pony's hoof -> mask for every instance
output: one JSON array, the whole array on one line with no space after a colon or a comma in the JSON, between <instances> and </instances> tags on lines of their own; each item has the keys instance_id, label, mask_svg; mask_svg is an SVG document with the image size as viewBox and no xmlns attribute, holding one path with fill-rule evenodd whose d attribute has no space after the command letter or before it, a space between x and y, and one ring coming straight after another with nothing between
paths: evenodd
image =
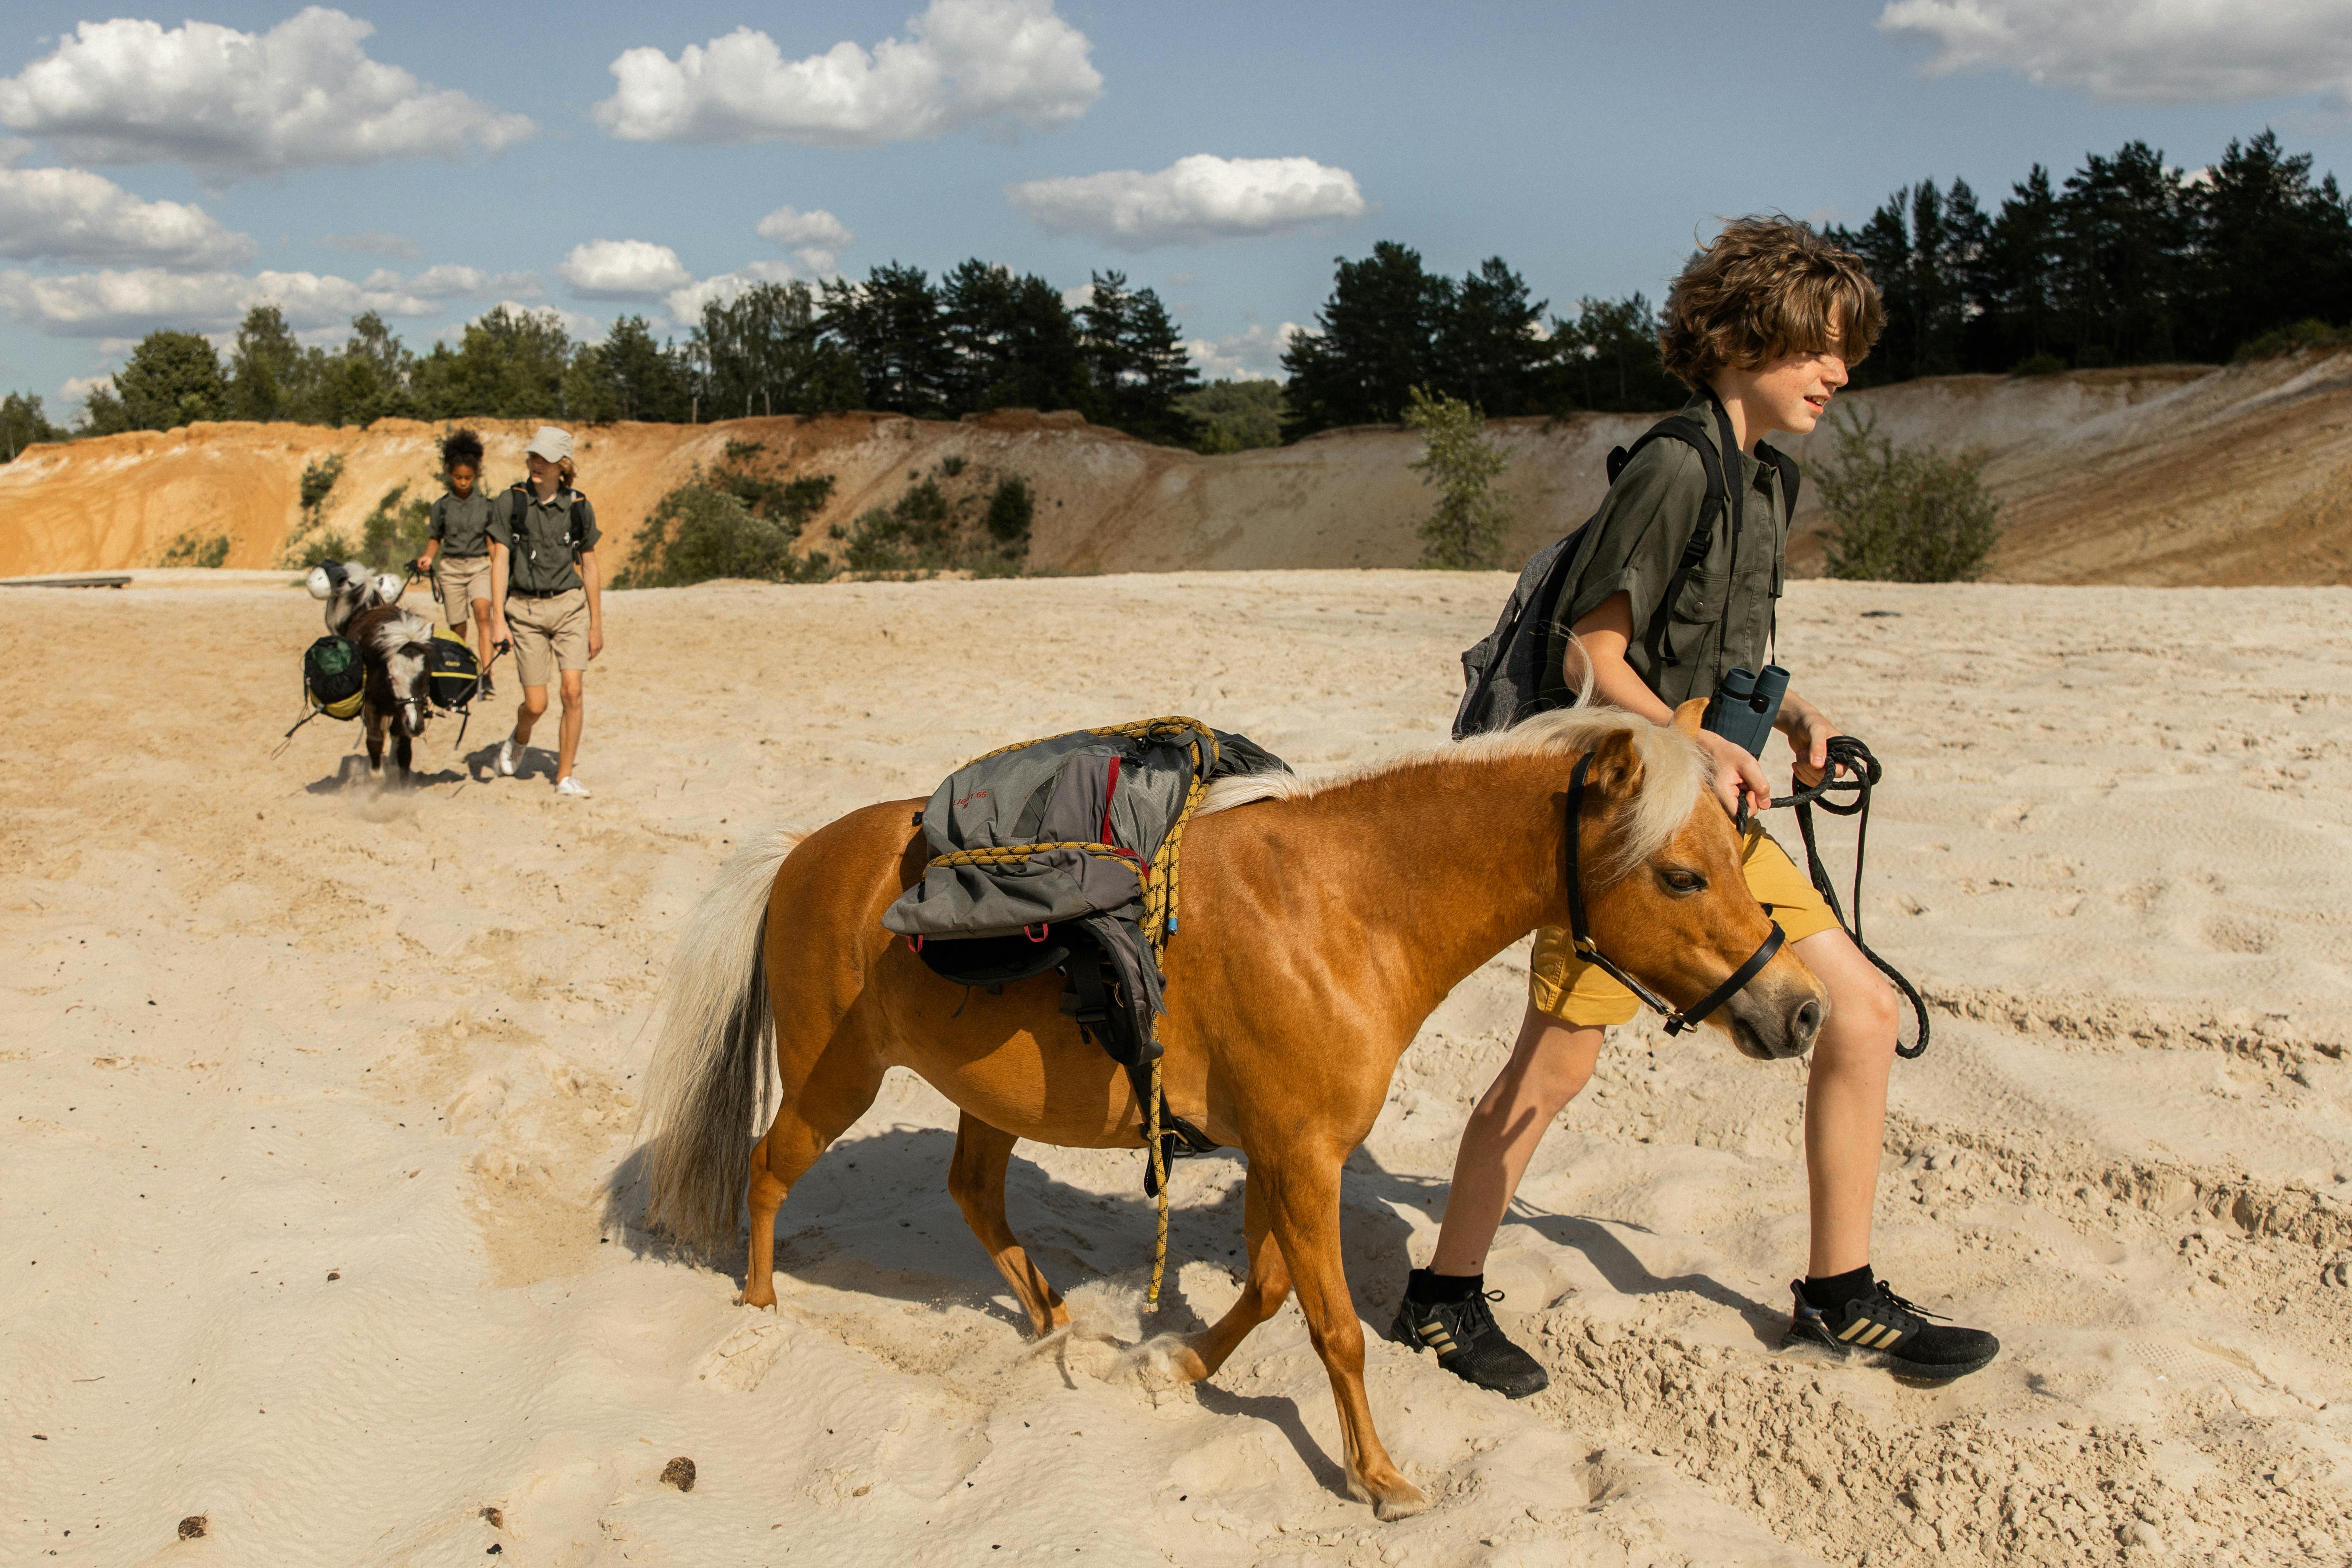
<instances>
[{"instance_id":1,"label":"pony's hoof","mask_svg":"<svg viewBox=\"0 0 2352 1568\"><path fill-rule=\"evenodd\" d=\"M1423 1493L1399 1476L1376 1489L1364 1479L1350 1469L1346 1480L1347 1490L1355 1500L1371 1502L1377 1521L1387 1522L1408 1518L1426 1510L1431 1505Z\"/></svg>"},{"instance_id":2,"label":"pony's hoof","mask_svg":"<svg viewBox=\"0 0 2352 1568\"><path fill-rule=\"evenodd\" d=\"M1208 1373L1200 1356L1182 1337L1172 1334L1155 1335L1127 1353L1127 1369L1149 1392L1170 1392L1203 1380Z\"/></svg>"}]
</instances>

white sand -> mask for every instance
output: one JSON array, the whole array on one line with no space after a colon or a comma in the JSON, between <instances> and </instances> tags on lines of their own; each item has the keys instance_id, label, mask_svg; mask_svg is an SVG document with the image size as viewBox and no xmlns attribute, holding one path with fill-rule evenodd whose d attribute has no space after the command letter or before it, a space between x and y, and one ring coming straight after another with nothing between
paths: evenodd
<instances>
[{"instance_id":1,"label":"white sand","mask_svg":"<svg viewBox=\"0 0 2352 1568\"><path fill-rule=\"evenodd\" d=\"M1876 1258L1902 1291L2004 1337L1993 1368L1940 1391L1774 1352L1803 1237L1799 1068L1628 1030L1548 1142L1491 1265L1505 1323L1553 1369L1552 1391L1514 1406L1378 1342L1370 1377L1383 1436L1435 1508L1390 1527L1339 1490L1331 1402L1295 1308L1259 1331L1209 1386L1153 1396L1099 1340L1030 1352L1012 1303L943 1188L952 1112L922 1084L897 1080L784 1208L778 1314L732 1307L736 1278L663 1256L601 1194L627 1156L645 1018L683 913L745 831L922 791L971 752L1078 724L1182 710L1247 732L1313 772L1430 743L1451 714L1457 649L1486 628L1503 578L1326 573L616 595L581 771L595 799L559 804L545 782L467 781L445 720L425 742L442 780L409 795L337 786L355 727L314 723L274 759L318 606L272 576L171 575L119 594L8 593L0 705L0 1562L404 1563L2343 1563L2352 1552L2352 1073L2341 1059L2352 1019L2352 592L1797 586L1784 619L1786 662L1889 763L1871 857L1868 931L1938 1003L1932 1053L1897 1068ZM1463 1114L1499 1062L1520 1005L1524 950L1498 957L1433 1016L1347 1182L1349 1263L1363 1316L1383 1328L1410 1261L1425 1259ZM1023 1148L1013 1169L1013 1219L1092 1328L1131 1345L1150 1230L1135 1155ZM1240 1166L1221 1159L1180 1168L1171 1327L1216 1315L1234 1291ZM991 647L1007 609L1034 626L1032 686ZM656 1480L674 1455L699 1467L690 1495ZM478 774L501 727L485 719L467 737Z\"/></svg>"}]
</instances>

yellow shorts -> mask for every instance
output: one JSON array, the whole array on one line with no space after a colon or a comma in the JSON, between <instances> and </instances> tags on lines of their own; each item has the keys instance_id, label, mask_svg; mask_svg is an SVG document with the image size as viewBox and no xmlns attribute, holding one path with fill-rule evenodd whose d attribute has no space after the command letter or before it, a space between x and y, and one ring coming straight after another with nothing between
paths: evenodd
<instances>
[{"instance_id":1,"label":"yellow shorts","mask_svg":"<svg viewBox=\"0 0 2352 1568\"><path fill-rule=\"evenodd\" d=\"M471 603L479 601L487 605L491 598L491 576L488 556L457 557L437 556L432 569L435 588L446 625L462 634L472 625Z\"/></svg>"},{"instance_id":2,"label":"yellow shorts","mask_svg":"<svg viewBox=\"0 0 2352 1568\"><path fill-rule=\"evenodd\" d=\"M1612 1026L1632 1022L1642 1005L1630 992L1601 970L1579 960L1566 928L1543 928L1537 932L1530 964L1529 993L1531 1004L1538 1010L1577 1028ZM1790 944L1839 925L1806 874L1759 824L1750 823L1743 847L1743 868L1749 889L1781 926Z\"/></svg>"},{"instance_id":3,"label":"yellow shorts","mask_svg":"<svg viewBox=\"0 0 2352 1568\"><path fill-rule=\"evenodd\" d=\"M588 662L587 634L589 618L584 589L577 588L545 598L511 595L506 604L506 620L513 643L519 680L524 688L544 688L557 670L584 669Z\"/></svg>"}]
</instances>

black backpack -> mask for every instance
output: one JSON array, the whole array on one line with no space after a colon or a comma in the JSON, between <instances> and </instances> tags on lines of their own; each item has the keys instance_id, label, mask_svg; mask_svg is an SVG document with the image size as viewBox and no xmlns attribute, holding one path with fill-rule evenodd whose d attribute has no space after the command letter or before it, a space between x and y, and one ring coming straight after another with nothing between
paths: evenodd
<instances>
[{"instance_id":1,"label":"black backpack","mask_svg":"<svg viewBox=\"0 0 2352 1568\"><path fill-rule=\"evenodd\" d=\"M306 651L302 662L304 689L313 708L341 721L353 719L360 710L365 673L360 651L354 642L335 634L317 639Z\"/></svg>"},{"instance_id":2,"label":"black backpack","mask_svg":"<svg viewBox=\"0 0 2352 1568\"><path fill-rule=\"evenodd\" d=\"M1545 695L1550 615L1591 553L1598 537L1591 520L1538 552L1526 565L1493 632L1462 655L1466 689L1451 731L1454 739L1508 728L1528 717L1564 703ZM1628 447L1613 447L1607 459L1607 475L1612 487L1631 459L1654 440L1673 438L1692 447L1701 459L1707 487L1698 520L1643 635L1656 663L1677 663L1665 635L1668 614L1691 574L1710 553L1716 520L1725 508L1727 491L1717 446L1706 439L1696 415L1686 409L1658 422ZM1778 468L1785 506L1792 517L1801 478L1794 460L1759 441L1757 455ZM1737 449L1727 410L1712 399L1722 451ZM1741 525L1742 509L1738 495L1730 495L1735 542Z\"/></svg>"}]
</instances>

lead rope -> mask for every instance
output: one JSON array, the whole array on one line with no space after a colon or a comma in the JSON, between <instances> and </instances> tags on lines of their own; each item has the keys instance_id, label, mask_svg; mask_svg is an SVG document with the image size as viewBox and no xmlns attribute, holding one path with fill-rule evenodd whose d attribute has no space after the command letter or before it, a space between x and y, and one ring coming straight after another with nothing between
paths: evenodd
<instances>
[{"instance_id":1,"label":"lead rope","mask_svg":"<svg viewBox=\"0 0 2352 1568\"><path fill-rule=\"evenodd\" d=\"M1861 891L1872 791L1882 776L1882 766L1864 742L1851 735L1838 735L1829 741L1827 764L1821 781L1770 802L1772 808L1794 806L1801 836L1807 850L1809 877L1832 913L1859 950L1904 995L1918 1025L1917 1041L1907 1047L1897 1042L1896 1055L1910 1060L1923 1055L1930 1038L1930 1022L1923 997L1909 980L1864 942L1861 927ZM1817 846L1812 809L1816 805L1832 815L1857 816L1856 858L1853 886L1853 919L1850 924ZM1827 798L1832 791L1850 792L1851 798L1843 802Z\"/></svg>"},{"instance_id":2,"label":"lead rope","mask_svg":"<svg viewBox=\"0 0 2352 1568\"><path fill-rule=\"evenodd\" d=\"M1151 876L1146 879L1144 931L1159 959L1178 928L1178 854L1183 829L1205 795L1208 778L1218 761L1213 731L1195 724L1201 737L1191 742L1195 762L1194 777L1183 806L1154 856ZM1145 1310L1157 1313L1164 1278L1169 1232L1169 1184L1161 1125L1161 1109L1164 1100L1161 1080L1162 1059L1156 1058L1152 1063L1147 1119L1147 1139L1157 1202L1156 1230L1152 1268Z\"/></svg>"}]
</instances>

